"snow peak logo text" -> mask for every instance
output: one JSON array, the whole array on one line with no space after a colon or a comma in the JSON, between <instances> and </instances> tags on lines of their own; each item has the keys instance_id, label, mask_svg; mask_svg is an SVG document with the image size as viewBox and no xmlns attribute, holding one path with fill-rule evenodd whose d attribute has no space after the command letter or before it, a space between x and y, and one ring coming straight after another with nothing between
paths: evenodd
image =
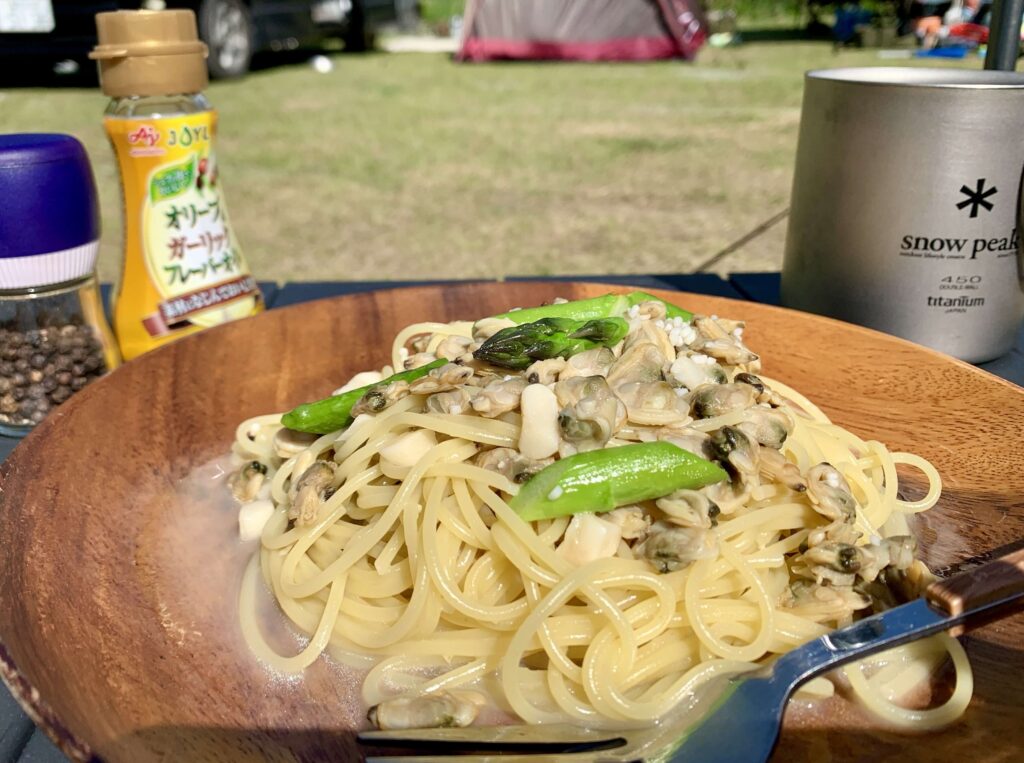
<instances>
[{"instance_id":1,"label":"snow peak logo text","mask_svg":"<svg viewBox=\"0 0 1024 763\"><path fill-rule=\"evenodd\" d=\"M988 238L960 238L905 235L901 238L900 251L901 256L919 257L935 259L961 259L974 260L981 254L991 252L1000 257L1015 255L1019 242L1018 233L1015 228L1008 236Z\"/></svg>"}]
</instances>

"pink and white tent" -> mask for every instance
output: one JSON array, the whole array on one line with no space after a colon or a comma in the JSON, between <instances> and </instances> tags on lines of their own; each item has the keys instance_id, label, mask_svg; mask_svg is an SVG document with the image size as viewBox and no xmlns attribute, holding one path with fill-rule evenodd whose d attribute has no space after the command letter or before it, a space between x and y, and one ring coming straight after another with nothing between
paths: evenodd
<instances>
[{"instance_id":1,"label":"pink and white tent","mask_svg":"<svg viewBox=\"0 0 1024 763\"><path fill-rule=\"evenodd\" d=\"M463 61L514 60L634 61L671 58L692 59L706 38L706 24L697 0L466 0L462 44L456 59Z\"/></svg>"}]
</instances>

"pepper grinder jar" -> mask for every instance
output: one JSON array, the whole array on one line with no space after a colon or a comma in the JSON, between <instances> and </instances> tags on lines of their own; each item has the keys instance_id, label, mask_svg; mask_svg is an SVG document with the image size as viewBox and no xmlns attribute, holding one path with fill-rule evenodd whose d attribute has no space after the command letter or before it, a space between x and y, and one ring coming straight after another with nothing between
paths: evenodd
<instances>
[{"instance_id":1,"label":"pepper grinder jar","mask_svg":"<svg viewBox=\"0 0 1024 763\"><path fill-rule=\"evenodd\" d=\"M0 134L0 434L22 436L75 393L120 363L118 348L105 317L95 274L100 232L98 204L94 179L85 149L74 137L56 134Z\"/></svg>"}]
</instances>

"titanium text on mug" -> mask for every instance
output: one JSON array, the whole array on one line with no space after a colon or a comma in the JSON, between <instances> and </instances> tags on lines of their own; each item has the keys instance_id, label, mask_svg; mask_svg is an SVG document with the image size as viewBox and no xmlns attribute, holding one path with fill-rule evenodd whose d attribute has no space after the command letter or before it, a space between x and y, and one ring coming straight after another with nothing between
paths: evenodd
<instances>
[{"instance_id":1,"label":"titanium text on mug","mask_svg":"<svg viewBox=\"0 0 1024 763\"><path fill-rule=\"evenodd\" d=\"M903 68L851 68L808 72L806 79L782 282L782 304L877 328L978 363L1009 351L1024 312L1019 222L1024 161L1024 75L1009 72Z\"/></svg>"}]
</instances>

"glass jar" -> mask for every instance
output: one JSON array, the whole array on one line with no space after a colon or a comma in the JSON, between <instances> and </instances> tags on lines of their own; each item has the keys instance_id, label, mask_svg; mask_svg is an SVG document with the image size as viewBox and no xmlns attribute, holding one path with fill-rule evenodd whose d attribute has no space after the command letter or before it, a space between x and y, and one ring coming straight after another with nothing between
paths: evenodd
<instances>
[{"instance_id":1,"label":"glass jar","mask_svg":"<svg viewBox=\"0 0 1024 763\"><path fill-rule=\"evenodd\" d=\"M103 314L99 290L94 274L77 280L40 287L0 290L0 434L22 436L43 419L52 409L120 363L116 342Z\"/></svg>"},{"instance_id":2,"label":"glass jar","mask_svg":"<svg viewBox=\"0 0 1024 763\"><path fill-rule=\"evenodd\" d=\"M99 210L94 179L84 146L72 136L57 134L0 134L0 434L20 437L43 419L48 412L120 362L119 352L103 311L95 274L100 234Z\"/></svg>"}]
</instances>

